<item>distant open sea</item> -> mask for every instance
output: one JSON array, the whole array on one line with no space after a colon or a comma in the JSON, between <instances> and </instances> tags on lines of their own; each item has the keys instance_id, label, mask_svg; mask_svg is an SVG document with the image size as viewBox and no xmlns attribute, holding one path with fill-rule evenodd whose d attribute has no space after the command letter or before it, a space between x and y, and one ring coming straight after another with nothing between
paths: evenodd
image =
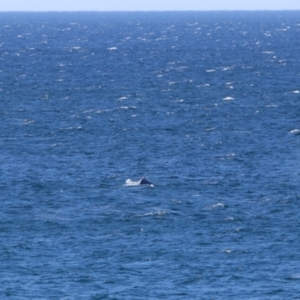
<instances>
[{"instance_id":1,"label":"distant open sea","mask_svg":"<svg viewBox=\"0 0 300 300\"><path fill-rule=\"evenodd\" d=\"M208 300L257 299L300 300L300 11L246 12L164 12L0 13L0 299L91 299L203 299ZM155 185L138 185L143 175Z\"/></svg>"}]
</instances>

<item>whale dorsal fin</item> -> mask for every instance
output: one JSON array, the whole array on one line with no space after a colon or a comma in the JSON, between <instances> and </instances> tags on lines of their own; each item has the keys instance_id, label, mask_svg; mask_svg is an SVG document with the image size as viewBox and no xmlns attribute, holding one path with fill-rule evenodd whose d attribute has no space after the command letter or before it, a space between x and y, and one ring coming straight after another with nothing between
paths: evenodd
<instances>
[{"instance_id":1,"label":"whale dorsal fin","mask_svg":"<svg viewBox=\"0 0 300 300\"><path fill-rule=\"evenodd\" d=\"M144 176L143 176L140 181L140 185L154 185L153 182L152 182L149 180Z\"/></svg>"}]
</instances>

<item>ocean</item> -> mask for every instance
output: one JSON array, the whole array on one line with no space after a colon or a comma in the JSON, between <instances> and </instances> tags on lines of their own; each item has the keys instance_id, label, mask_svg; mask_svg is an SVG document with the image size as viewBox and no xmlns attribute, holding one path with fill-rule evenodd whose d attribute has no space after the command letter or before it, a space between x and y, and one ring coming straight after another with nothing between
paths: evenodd
<instances>
[{"instance_id":1,"label":"ocean","mask_svg":"<svg viewBox=\"0 0 300 300\"><path fill-rule=\"evenodd\" d=\"M208 299L212 300L251 299L300 299L300 67L300 11L230 12L122 12L0 13L0 287L0 299ZM144 175L154 184L140 186L139 181Z\"/></svg>"}]
</instances>

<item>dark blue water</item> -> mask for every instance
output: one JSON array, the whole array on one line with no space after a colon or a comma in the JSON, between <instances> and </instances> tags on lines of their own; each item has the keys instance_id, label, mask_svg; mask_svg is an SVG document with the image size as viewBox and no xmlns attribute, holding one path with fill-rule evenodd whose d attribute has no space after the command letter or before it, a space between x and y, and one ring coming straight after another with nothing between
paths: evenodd
<instances>
[{"instance_id":1,"label":"dark blue water","mask_svg":"<svg viewBox=\"0 0 300 300\"><path fill-rule=\"evenodd\" d=\"M300 150L300 12L211 12L141 13L0 13L0 24L0 295L1 299L279 299L300 299ZM135 184L145 174L155 186L140 186Z\"/></svg>"}]
</instances>

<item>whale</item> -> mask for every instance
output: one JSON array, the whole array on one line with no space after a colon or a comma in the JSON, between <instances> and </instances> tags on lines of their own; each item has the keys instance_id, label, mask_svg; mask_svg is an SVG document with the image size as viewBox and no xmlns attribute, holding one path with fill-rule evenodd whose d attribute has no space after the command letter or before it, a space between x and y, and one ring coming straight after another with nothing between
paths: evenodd
<instances>
[{"instance_id":1,"label":"whale","mask_svg":"<svg viewBox=\"0 0 300 300\"><path fill-rule=\"evenodd\" d=\"M139 185L154 185L154 183L149 180L144 176L143 176L139 182Z\"/></svg>"}]
</instances>

